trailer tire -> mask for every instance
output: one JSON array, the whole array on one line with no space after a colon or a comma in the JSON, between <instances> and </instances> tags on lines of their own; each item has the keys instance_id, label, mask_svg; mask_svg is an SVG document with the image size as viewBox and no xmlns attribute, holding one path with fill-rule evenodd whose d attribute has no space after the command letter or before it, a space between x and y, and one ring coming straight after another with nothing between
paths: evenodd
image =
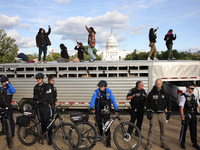
<instances>
[{"instance_id":1,"label":"trailer tire","mask_svg":"<svg viewBox=\"0 0 200 150\"><path fill-rule=\"evenodd\" d=\"M33 110L31 109L33 108L30 101L26 100L25 100L21 102L23 103L20 104L20 110L22 113L27 109Z\"/></svg>"}]
</instances>

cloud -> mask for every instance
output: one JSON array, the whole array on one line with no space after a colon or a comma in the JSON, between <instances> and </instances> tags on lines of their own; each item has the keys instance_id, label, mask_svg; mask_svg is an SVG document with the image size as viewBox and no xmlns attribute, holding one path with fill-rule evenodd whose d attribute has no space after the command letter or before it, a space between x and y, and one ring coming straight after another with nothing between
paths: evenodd
<instances>
[{"instance_id":1,"label":"cloud","mask_svg":"<svg viewBox=\"0 0 200 150\"><path fill-rule=\"evenodd\" d=\"M19 16L9 17L5 15L1 15L0 13L0 20L1 20L0 24L0 28L3 29L13 29L15 27L25 28L25 29L29 30L31 26L32 25L26 24L28 23L21 24L21 20Z\"/></svg>"},{"instance_id":2,"label":"cloud","mask_svg":"<svg viewBox=\"0 0 200 150\"><path fill-rule=\"evenodd\" d=\"M133 27L132 27L129 33L131 35L139 35L145 32L147 27L150 27L152 25L141 25L143 26Z\"/></svg>"},{"instance_id":3,"label":"cloud","mask_svg":"<svg viewBox=\"0 0 200 150\"><path fill-rule=\"evenodd\" d=\"M35 40L31 38L27 37L25 38L20 36L17 31L14 30L10 30L7 34L7 36L12 38L16 40L16 44L20 47L18 48L24 48L35 47L36 45Z\"/></svg>"},{"instance_id":4,"label":"cloud","mask_svg":"<svg viewBox=\"0 0 200 150\"><path fill-rule=\"evenodd\" d=\"M1 20L0 24L0 28L5 29L11 29L16 26L20 24L21 20L19 16L11 17L9 17L5 15L0 15L0 20Z\"/></svg>"},{"instance_id":5,"label":"cloud","mask_svg":"<svg viewBox=\"0 0 200 150\"><path fill-rule=\"evenodd\" d=\"M56 0L57 2L62 4L66 4L71 2L71 0Z\"/></svg>"},{"instance_id":6,"label":"cloud","mask_svg":"<svg viewBox=\"0 0 200 150\"><path fill-rule=\"evenodd\" d=\"M89 27L93 26L96 32L96 40L99 45L103 44L105 45L108 38L110 34L110 30L114 29L115 33L118 35L127 27L130 25L128 16L121 13L117 11L113 11L115 12L107 12L106 14L95 17L94 18L90 17L85 17L79 16L75 17L71 17L63 21L58 21L55 23L55 27L53 32L62 36L62 40L73 40L77 38L78 40L82 42L87 41L88 32L86 31L85 26L86 24Z\"/></svg>"}]
</instances>

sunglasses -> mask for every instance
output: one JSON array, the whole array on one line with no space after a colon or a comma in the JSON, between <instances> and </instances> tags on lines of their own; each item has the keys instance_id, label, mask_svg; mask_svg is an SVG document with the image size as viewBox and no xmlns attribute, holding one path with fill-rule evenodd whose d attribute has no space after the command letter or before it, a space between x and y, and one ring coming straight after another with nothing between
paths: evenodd
<instances>
[{"instance_id":1,"label":"sunglasses","mask_svg":"<svg viewBox=\"0 0 200 150\"><path fill-rule=\"evenodd\" d=\"M189 88L192 90L194 90L194 88Z\"/></svg>"}]
</instances>

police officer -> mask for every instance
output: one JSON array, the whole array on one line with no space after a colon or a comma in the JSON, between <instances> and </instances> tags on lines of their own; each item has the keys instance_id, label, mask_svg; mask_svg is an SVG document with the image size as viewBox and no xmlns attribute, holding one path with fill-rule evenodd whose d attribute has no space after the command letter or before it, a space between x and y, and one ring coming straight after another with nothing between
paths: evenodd
<instances>
[{"instance_id":1,"label":"police officer","mask_svg":"<svg viewBox=\"0 0 200 150\"><path fill-rule=\"evenodd\" d=\"M152 146L153 136L153 132L155 128L156 122L159 122L160 130L161 148L165 149L166 150L170 150L170 149L167 145L165 140L166 124L166 120L169 120L171 113L171 102L162 86L162 80L160 79L156 79L155 85L149 94L148 93L146 108L147 106L147 117L150 121L150 125L148 135L146 148L144 149L149 150ZM165 116L165 109L167 109L167 116Z\"/></svg>"},{"instance_id":2,"label":"police officer","mask_svg":"<svg viewBox=\"0 0 200 150\"><path fill-rule=\"evenodd\" d=\"M54 77L50 76L48 78L48 84L51 90L50 103L51 107L52 106L53 113L54 115L55 103L57 100L57 90L55 86L54 87L55 81Z\"/></svg>"},{"instance_id":3,"label":"police officer","mask_svg":"<svg viewBox=\"0 0 200 150\"><path fill-rule=\"evenodd\" d=\"M112 92L108 87L107 89L107 82L104 80L102 80L96 85L100 87L99 88L95 90L90 103L90 111L91 109L93 114L94 112L96 115L96 121L97 121L100 133L101 136L103 134L102 123L102 118L105 126L106 122L110 120L110 118L111 102L112 102L115 109L115 114L119 115L118 114L118 110L119 111L118 107L115 101L115 98ZM108 129L106 133L107 138L106 139L106 147L111 147L111 142L110 144L111 136L110 129ZM93 108L94 106L95 104L95 108Z\"/></svg>"},{"instance_id":4,"label":"police officer","mask_svg":"<svg viewBox=\"0 0 200 150\"><path fill-rule=\"evenodd\" d=\"M44 74L42 73L37 73L35 77L37 80L38 84L35 85L34 89L33 102L40 105L39 110L40 115L40 119L42 126L42 132L44 133L47 126L49 122L51 117L52 117L52 110L50 104L50 100L51 90L48 85L49 84L44 83ZM52 145L52 130L49 130L48 133L49 140L48 145Z\"/></svg>"},{"instance_id":5,"label":"police officer","mask_svg":"<svg viewBox=\"0 0 200 150\"><path fill-rule=\"evenodd\" d=\"M8 77L4 76L1 79L2 86L1 89L1 97L0 101L1 101L0 103L1 107L8 107L8 111L7 111L10 121L11 129L12 137L14 137L15 133L15 125L13 117L13 113L14 111L11 104L13 95L16 91L15 89L9 81ZM4 127L3 125L2 127L2 132L1 130L0 135L4 135L5 134Z\"/></svg>"},{"instance_id":6,"label":"police officer","mask_svg":"<svg viewBox=\"0 0 200 150\"><path fill-rule=\"evenodd\" d=\"M190 83L189 82L186 86L186 92L182 94L180 98L179 97L180 115L182 120L181 125L182 123L182 127L180 135L180 140L181 144L180 145L182 149L186 149L185 144L186 132L189 124L190 131L191 141L193 144L192 146L199 150L200 150L200 148L198 144L197 143L197 119L196 115L197 111L197 107L199 109L200 106L199 101L195 96L193 93L194 89L194 84Z\"/></svg>"},{"instance_id":7,"label":"police officer","mask_svg":"<svg viewBox=\"0 0 200 150\"><path fill-rule=\"evenodd\" d=\"M130 122L135 123L136 118L137 120L137 124L136 124L137 126L140 130L141 132L141 128L143 120L144 112L144 108L146 101L147 95L144 89L143 88L143 82L141 81L137 81L136 83L136 87L129 90L129 91L126 97L127 100L131 100L130 105L131 103L131 108L130 115L131 113L131 118ZM132 134L133 130L132 126L129 126L128 131L128 133ZM136 130L134 135L139 136Z\"/></svg>"}]
</instances>

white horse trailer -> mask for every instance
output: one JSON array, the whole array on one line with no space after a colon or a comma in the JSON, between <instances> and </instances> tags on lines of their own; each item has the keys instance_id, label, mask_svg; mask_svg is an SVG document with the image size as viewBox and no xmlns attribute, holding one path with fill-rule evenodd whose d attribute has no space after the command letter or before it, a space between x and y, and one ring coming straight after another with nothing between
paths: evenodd
<instances>
[{"instance_id":1,"label":"white horse trailer","mask_svg":"<svg viewBox=\"0 0 200 150\"><path fill-rule=\"evenodd\" d=\"M116 101L119 107L123 107L124 105L129 106L129 101L126 100L126 96L128 92L131 88L135 87L135 83L139 80L143 81L144 85L144 89L149 92L153 86L156 79L161 78L162 80L167 82L174 81L196 81L200 80L200 61L185 61L187 60L179 61L161 61L163 60L156 61L136 60L134 61L106 61L84 62L76 63L72 62L64 63L60 63L54 62L38 64L36 63L18 63L0 64L0 76L7 76L16 90L16 92L13 97L13 106L17 107L22 111L29 107L33 97L33 88L38 82L34 79L35 75L40 72L45 75L44 81L47 82L48 76L55 76L55 85L57 89L58 95L58 102L64 106L68 107L72 109L84 109L89 108L91 98L94 91L97 87L97 83L101 80L107 80L108 86L112 91L116 99ZM170 94L176 92L173 90L171 91L168 85L167 90Z\"/></svg>"}]
</instances>

